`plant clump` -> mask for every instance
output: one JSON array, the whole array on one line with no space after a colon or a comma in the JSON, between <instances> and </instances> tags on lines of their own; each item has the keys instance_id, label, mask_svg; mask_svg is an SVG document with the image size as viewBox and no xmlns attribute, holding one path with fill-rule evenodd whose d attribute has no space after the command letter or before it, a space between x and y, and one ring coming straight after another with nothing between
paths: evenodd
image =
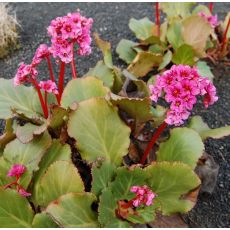
<instances>
[{"instance_id":1,"label":"plant clump","mask_svg":"<svg viewBox=\"0 0 230 230\"><path fill-rule=\"evenodd\" d=\"M20 26L17 20L15 13L14 13L9 5L5 3L0 3L0 58L2 58L9 54L9 52L16 48L18 48L18 37L19 39L18 31L18 27Z\"/></svg>"},{"instance_id":2,"label":"plant clump","mask_svg":"<svg viewBox=\"0 0 230 230\"><path fill-rule=\"evenodd\" d=\"M80 79L77 73L76 57L91 54L91 30L93 19L82 16L79 12L71 13L53 20L48 28L48 34L51 38L51 45L40 44L30 64L21 63L14 78L9 80L0 79L0 119L6 119L5 132L0 138L0 227L80 227L134 227L138 224L149 224L157 222L158 215L167 216L179 213L186 213L192 209L196 203L202 180L196 172L196 166L203 167L205 146L204 141L208 138L222 138L230 134L230 126L212 129L198 116L190 117L193 107L202 95L205 108L217 102L218 96L212 80L214 76L205 61L200 61L208 52L206 45L211 38L212 26L202 17L197 14L191 16L189 3L182 4L179 11L174 11L175 3L159 4L167 14L167 33L158 28L160 21L156 25L146 18L140 20L130 19L130 27L140 41L138 44L124 39L118 44L117 51L120 57L128 63L128 67L123 70L113 64L111 44L101 39L98 34L94 34L95 41L104 57ZM50 78L40 82L37 68L41 61L46 61ZM192 24L205 31L198 43L193 41L194 31L189 32ZM72 71L72 79L64 86L65 67L70 67ZM58 75L54 74L53 58L59 69ZM186 31L185 35L177 36L178 31ZM160 99L165 99L164 103L160 103ZM32 84L27 87L24 83Z\"/></svg>"}]
</instances>

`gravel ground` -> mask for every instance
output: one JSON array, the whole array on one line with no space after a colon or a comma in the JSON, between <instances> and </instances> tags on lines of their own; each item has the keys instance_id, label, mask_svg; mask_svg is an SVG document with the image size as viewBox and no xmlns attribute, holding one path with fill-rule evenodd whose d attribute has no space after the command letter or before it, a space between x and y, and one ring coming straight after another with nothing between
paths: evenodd
<instances>
[{"instance_id":1,"label":"gravel ground","mask_svg":"<svg viewBox=\"0 0 230 230\"><path fill-rule=\"evenodd\" d=\"M0 77L9 78L13 77L19 63L23 61L29 64L36 49L40 43L48 43L49 39L46 33L46 28L54 17L60 16L79 8L84 15L94 19L93 31L99 33L103 39L108 40L112 43L113 51L121 38L134 39L133 35L128 26L129 19L133 17L138 19L146 16L153 19L153 9L151 3L11 3L17 14L18 19L21 25L20 38L21 48L5 59L0 61ZM196 207L187 215L186 220L191 227L230 227L229 203L230 199L230 161L228 155L230 151L230 136L221 140L212 140L210 139L206 141L206 151L213 156L215 160L220 166L217 185L212 195L200 194ZM213 128L226 125L230 125L230 117L228 113L230 109L230 83L229 68L222 66L213 66L213 71L216 77L215 83L218 89L219 101L213 106L207 110L203 110L199 105L194 113L201 115L206 122ZM93 53L89 57L79 58L77 64L80 77L87 72L89 68L95 66L96 62L101 59L101 54L93 43ZM215 3L214 12L217 12L220 19L223 19L225 15L230 9L230 3ZM114 52L114 63L119 66L123 65ZM49 75L45 70L42 75L45 77Z\"/></svg>"}]
</instances>

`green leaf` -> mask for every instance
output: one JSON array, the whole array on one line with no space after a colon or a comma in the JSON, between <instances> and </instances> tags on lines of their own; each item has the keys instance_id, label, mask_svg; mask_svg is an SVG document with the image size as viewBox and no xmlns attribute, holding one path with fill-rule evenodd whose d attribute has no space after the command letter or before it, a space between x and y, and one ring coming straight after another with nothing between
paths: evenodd
<instances>
[{"instance_id":1,"label":"green leaf","mask_svg":"<svg viewBox=\"0 0 230 230\"><path fill-rule=\"evenodd\" d=\"M133 61L137 54L137 52L132 48L138 45L139 44L132 41L124 39L122 39L119 43L116 49L116 51L119 56L119 58L126 62L128 64L129 64Z\"/></svg>"},{"instance_id":2,"label":"green leaf","mask_svg":"<svg viewBox=\"0 0 230 230\"><path fill-rule=\"evenodd\" d=\"M164 215L168 215L179 212L183 213L189 211L193 207L193 203L190 201L182 198L182 196L186 194L200 185L200 181L198 177L188 165L182 163L176 162L172 163L170 162L159 162L149 166L144 170L148 174L148 178L147 182L150 187L157 195L154 202L158 203L159 202L161 206L161 210Z\"/></svg>"},{"instance_id":3,"label":"green leaf","mask_svg":"<svg viewBox=\"0 0 230 230\"><path fill-rule=\"evenodd\" d=\"M44 206L47 206L50 202L55 200L62 195L72 192L83 192L84 190L84 185L79 173L78 172L77 168L71 163L66 161L57 161L51 165L48 169L44 176L41 179L39 192L41 193L39 196L43 198L38 203Z\"/></svg>"},{"instance_id":4,"label":"green leaf","mask_svg":"<svg viewBox=\"0 0 230 230\"><path fill-rule=\"evenodd\" d=\"M32 141L34 137L35 137L42 134L47 128L47 124L45 123L44 125L40 126L35 125L31 123L27 123L23 126L17 125L16 130L16 135L19 140L24 144L26 144Z\"/></svg>"},{"instance_id":5,"label":"green leaf","mask_svg":"<svg viewBox=\"0 0 230 230\"><path fill-rule=\"evenodd\" d=\"M53 129L57 129L61 127L62 127L62 126L65 122L65 118L68 117L68 110L65 109L59 106L55 105L53 105L50 111L49 123L49 127L51 127Z\"/></svg>"},{"instance_id":6,"label":"green leaf","mask_svg":"<svg viewBox=\"0 0 230 230\"><path fill-rule=\"evenodd\" d=\"M28 87L22 86L14 87L13 82L12 80L8 80L0 78L0 105L1 103L0 112L0 119L5 119L12 118L14 115L14 111L23 115L29 118L37 118L41 116L40 112L41 110L40 106L39 105L39 100L37 94L37 93L32 87Z\"/></svg>"},{"instance_id":7,"label":"green leaf","mask_svg":"<svg viewBox=\"0 0 230 230\"><path fill-rule=\"evenodd\" d=\"M2 188L0 188L0 201L1 199L0 206L0 227L3 228L32 228L31 224L33 219L34 214L30 205L26 198L25 198L21 196L14 190L9 189L5 190Z\"/></svg>"},{"instance_id":8,"label":"green leaf","mask_svg":"<svg viewBox=\"0 0 230 230\"><path fill-rule=\"evenodd\" d=\"M110 68L114 67L113 66L112 57L111 49L111 45L110 42L105 41L101 39L97 33L94 33L94 35L95 41L97 45L101 50L104 56L104 63Z\"/></svg>"},{"instance_id":9,"label":"green leaf","mask_svg":"<svg viewBox=\"0 0 230 230\"><path fill-rule=\"evenodd\" d=\"M161 44L160 37L156 35L155 36L151 36L146 39L141 41L140 45L150 45L157 44Z\"/></svg>"},{"instance_id":10,"label":"green leaf","mask_svg":"<svg viewBox=\"0 0 230 230\"><path fill-rule=\"evenodd\" d=\"M32 224L32 227L35 228L56 228L59 226L44 212L40 213L37 213L34 217Z\"/></svg>"},{"instance_id":11,"label":"green leaf","mask_svg":"<svg viewBox=\"0 0 230 230\"><path fill-rule=\"evenodd\" d=\"M123 79L121 71L121 69L120 69L115 66L113 67L114 79L114 83L112 88L111 89L112 92L115 93L119 93L122 88L123 84Z\"/></svg>"},{"instance_id":12,"label":"green leaf","mask_svg":"<svg viewBox=\"0 0 230 230\"><path fill-rule=\"evenodd\" d=\"M134 118L137 123L143 123L152 119L153 117L151 111L151 102L150 98L142 98L144 99L138 98L118 97L113 97L113 95L111 95L112 99L112 103L117 106L118 106L118 108L125 112L133 118Z\"/></svg>"},{"instance_id":13,"label":"green leaf","mask_svg":"<svg viewBox=\"0 0 230 230\"><path fill-rule=\"evenodd\" d=\"M129 22L129 27L135 34L138 39L143 40L147 39L153 35L155 35L154 32L155 28L154 30L155 25L154 23L150 21L146 16L145 18L138 20L131 18Z\"/></svg>"},{"instance_id":14,"label":"green leaf","mask_svg":"<svg viewBox=\"0 0 230 230\"><path fill-rule=\"evenodd\" d=\"M225 137L230 135L230 126L220 127L221 128L210 129L206 123L204 122L200 116L194 116L190 121L188 127L194 130L199 134L203 141L208 138L212 138L217 139Z\"/></svg>"},{"instance_id":15,"label":"green leaf","mask_svg":"<svg viewBox=\"0 0 230 230\"><path fill-rule=\"evenodd\" d=\"M114 195L114 199L120 200L124 200L126 199L128 200L134 197L134 194L130 192L130 190L131 186L138 185L140 186L145 184L145 180L147 179L147 175L146 174L141 168L137 167L133 169L129 170L129 169L125 167L121 167L117 169L117 175L114 181L111 185L111 190Z\"/></svg>"},{"instance_id":16,"label":"green leaf","mask_svg":"<svg viewBox=\"0 0 230 230\"><path fill-rule=\"evenodd\" d=\"M141 98L148 97L150 96L149 88L148 87L144 81L139 79L132 74L126 70L123 70L122 73L125 77L132 81L136 86L139 94L140 94Z\"/></svg>"},{"instance_id":17,"label":"green leaf","mask_svg":"<svg viewBox=\"0 0 230 230\"><path fill-rule=\"evenodd\" d=\"M2 150L2 152L0 152L0 156L1 156L6 145L7 144L11 141L15 139L16 136L13 129L13 120L11 119L7 119L5 122L5 128L4 132L0 137L0 150Z\"/></svg>"},{"instance_id":18,"label":"green leaf","mask_svg":"<svg viewBox=\"0 0 230 230\"><path fill-rule=\"evenodd\" d=\"M51 146L50 147L47 152L43 157L40 163L39 164L39 169L35 174L33 178L33 187L32 198L34 202L34 203L38 204L42 197L38 197L42 194L39 194L40 182L41 179L47 170L50 165L56 161L62 161L60 160L72 162L71 161L71 151L70 146L66 144L64 145L61 144L59 140L56 140L54 139Z\"/></svg>"},{"instance_id":19,"label":"green leaf","mask_svg":"<svg viewBox=\"0 0 230 230\"><path fill-rule=\"evenodd\" d=\"M198 61L196 65L197 67L198 72L202 77L206 77L211 81L213 81L214 77L214 76L211 71L210 68L205 61L199 61L199 63Z\"/></svg>"},{"instance_id":20,"label":"green leaf","mask_svg":"<svg viewBox=\"0 0 230 230\"><path fill-rule=\"evenodd\" d=\"M129 215L127 219L128 220L133 223L138 224L138 223L140 224L144 224L154 221L155 217L155 212L156 206L154 205L150 205L152 206L147 206L143 208L139 208L135 210L137 212L133 215Z\"/></svg>"},{"instance_id":21,"label":"green leaf","mask_svg":"<svg viewBox=\"0 0 230 230\"><path fill-rule=\"evenodd\" d=\"M175 128L171 130L170 137L166 142L162 142L160 145L159 150L157 153L157 161L179 161L184 163L187 164L193 168L195 168L197 164L198 159L202 156L204 149L204 145L199 135L194 131L190 129L186 128Z\"/></svg>"},{"instance_id":22,"label":"green leaf","mask_svg":"<svg viewBox=\"0 0 230 230\"><path fill-rule=\"evenodd\" d=\"M104 189L108 187L109 184L112 180L115 175L116 169L114 165L107 162L103 162L100 168L94 166L92 169L92 187L91 191L97 196L99 196Z\"/></svg>"},{"instance_id":23,"label":"green leaf","mask_svg":"<svg viewBox=\"0 0 230 230\"><path fill-rule=\"evenodd\" d=\"M100 223L105 226L110 226L111 222L115 221L116 217L116 215L117 201L122 200L129 200L133 198L134 198L135 194L130 192L130 188L135 185L142 185L146 184L147 175L146 174L142 169L138 167L131 169L129 169L125 167L121 167L117 169L117 175L115 179L111 184L109 188L109 189L104 190L100 198L99 206L98 210L99 214L98 218Z\"/></svg>"},{"instance_id":24,"label":"green leaf","mask_svg":"<svg viewBox=\"0 0 230 230\"><path fill-rule=\"evenodd\" d=\"M187 44L193 47L193 48L196 52L196 54L202 57L205 56L205 51L206 43L210 34L211 34L212 29L210 24L204 19L201 17L197 15L192 15L184 20L182 23L182 36L186 44Z\"/></svg>"},{"instance_id":25,"label":"green leaf","mask_svg":"<svg viewBox=\"0 0 230 230\"><path fill-rule=\"evenodd\" d=\"M129 228L131 227L129 223L127 221L123 221L118 219L116 219L109 222L109 223L105 225L105 228Z\"/></svg>"},{"instance_id":26,"label":"green leaf","mask_svg":"<svg viewBox=\"0 0 230 230\"><path fill-rule=\"evenodd\" d=\"M199 4L200 5L198 5L193 9L192 14L196 14L196 16L199 12L203 12L207 15L211 15L209 8L207 6Z\"/></svg>"},{"instance_id":27,"label":"green leaf","mask_svg":"<svg viewBox=\"0 0 230 230\"><path fill-rule=\"evenodd\" d=\"M154 54L150 52L141 51L143 52L139 52L133 61L129 66L127 70L131 73L137 77L143 77L153 69L153 67L159 66L162 61L162 56L157 54Z\"/></svg>"},{"instance_id":28,"label":"green leaf","mask_svg":"<svg viewBox=\"0 0 230 230\"><path fill-rule=\"evenodd\" d=\"M89 193L70 193L60 197L58 200L53 202L47 207L46 212L52 216L57 222L61 227L70 228L89 228L98 227L97 217L95 212L92 211L91 207L92 203L96 201L96 197L93 194Z\"/></svg>"},{"instance_id":29,"label":"green leaf","mask_svg":"<svg viewBox=\"0 0 230 230\"><path fill-rule=\"evenodd\" d=\"M171 24L169 28L168 29L167 34L166 34L168 42L172 45L174 49L177 49L178 48L184 43L181 32L182 30L181 26L182 27L181 23L176 22L172 24Z\"/></svg>"},{"instance_id":30,"label":"green leaf","mask_svg":"<svg viewBox=\"0 0 230 230\"><path fill-rule=\"evenodd\" d=\"M113 70L106 65L103 61L99 61L94 68L90 68L88 72L88 73L85 74L85 76L91 76L99 79L104 82L105 86L109 87L110 89L113 86L114 82L114 75Z\"/></svg>"},{"instance_id":31,"label":"green leaf","mask_svg":"<svg viewBox=\"0 0 230 230\"><path fill-rule=\"evenodd\" d=\"M172 20L174 18L180 17L184 18L190 15L190 11L194 3L188 2L161 2L160 5L160 7L165 14L167 15L168 19Z\"/></svg>"},{"instance_id":32,"label":"green leaf","mask_svg":"<svg viewBox=\"0 0 230 230\"><path fill-rule=\"evenodd\" d=\"M167 52L163 57L163 59L160 65L159 66L158 70L162 70L163 69L171 62L172 58L172 53L169 49Z\"/></svg>"},{"instance_id":33,"label":"green leaf","mask_svg":"<svg viewBox=\"0 0 230 230\"><path fill-rule=\"evenodd\" d=\"M179 65L180 64L193 66L195 62L194 61L194 53L193 49L190 45L184 44L183 45L176 49L176 51L173 56L172 58L172 62L175 64Z\"/></svg>"},{"instance_id":34,"label":"green leaf","mask_svg":"<svg viewBox=\"0 0 230 230\"><path fill-rule=\"evenodd\" d=\"M130 141L129 137L130 133L130 130L119 117L117 109L108 103L105 99L99 98L92 98L90 99L79 103L79 108L71 114L69 119L68 126L68 134L77 140L77 147L83 159L93 163L98 157L103 158L107 161L119 165L122 161L122 157L127 154Z\"/></svg>"},{"instance_id":35,"label":"green leaf","mask_svg":"<svg viewBox=\"0 0 230 230\"><path fill-rule=\"evenodd\" d=\"M153 115L153 127L157 128L165 119L166 114L167 110L165 107L158 105L155 106L157 107L151 107L151 111Z\"/></svg>"},{"instance_id":36,"label":"green leaf","mask_svg":"<svg viewBox=\"0 0 230 230\"><path fill-rule=\"evenodd\" d=\"M100 195L100 200L98 210L99 215L98 218L99 221L102 226L103 227L104 227L108 224L117 220L116 214L115 211L117 207L117 202L113 195L111 191L111 189L108 189L103 191L101 197Z\"/></svg>"},{"instance_id":37,"label":"green leaf","mask_svg":"<svg viewBox=\"0 0 230 230\"><path fill-rule=\"evenodd\" d=\"M149 51L155 54L159 54L163 55L164 54L164 50L163 47L158 44L153 44L155 45L150 45L148 51Z\"/></svg>"},{"instance_id":38,"label":"green leaf","mask_svg":"<svg viewBox=\"0 0 230 230\"><path fill-rule=\"evenodd\" d=\"M66 108L70 106L75 102L80 102L88 99L94 97L103 97L107 94L109 90L107 87L103 86L103 82L100 80L96 78L92 77L87 77L83 78L80 78L71 80L67 85L64 90L61 101L61 105Z\"/></svg>"},{"instance_id":39,"label":"green leaf","mask_svg":"<svg viewBox=\"0 0 230 230\"><path fill-rule=\"evenodd\" d=\"M25 165L28 171L30 172L38 170L38 165L40 161L44 154L51 144L51 138L50 136L46 131L43 135L33 139L34 140L27 144L23 144L17 139L16 139L9 143L5 148L3 155L6 160L11 164L16 164L16 163Z\"/></svg>"}]
</instances>

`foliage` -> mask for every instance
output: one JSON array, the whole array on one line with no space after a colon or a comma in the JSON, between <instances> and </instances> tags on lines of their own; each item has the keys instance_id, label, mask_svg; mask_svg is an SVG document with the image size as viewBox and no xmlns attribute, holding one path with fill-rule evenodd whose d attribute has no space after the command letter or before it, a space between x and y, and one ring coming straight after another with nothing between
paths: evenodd
<instances>
[{"instance_id":1,"label":"foliage","mask_svg":"<svg viewBox=\"0 0 230 230\"><path fill-rule=\"evenodd\" d=\"M61 61L59 79L54 79L53 83L58 80L58 86L52 88L53 94L46 91L39 93L43 88L35 84L31 86L14 86L12 80L0 79L0 118L6 120L4 132L0 139L0 227L34 227L38 228L53 227L130 227L155 221L158 213L166 216L177 213L186 213L194 207L196 200L191 194L198 190L201 182L194 170L204 151L204 141L208 138L220 138L230 135L229 126L212 129L198 116L193 116L186 127L168 127L169 131L159 138L154 146L150 146L151 153L141 165L138 161L145 155L148 140L155 137L151 131L158 127L162 128L168 111L166 107L152 102L148 85L157 84L157 74L169 69L172 64L196 66L200 75L213 80L214 76L206 62L200 59L208 54L207 41L214 42L213 29L203 18L196 14L202 11L211 12L200 4L192 10L193 3L161 3L160 7L168 17L160 27L160 37L158 33L158 26L147 18L139 19L130 19L129 27L136 36L137 42L122 39L115 50L120 58L128 64L127 68L122 70L113 64L111 43L101 39L98 34L94 35L96 44L102 52L103 58L81 78L77 78L73 56L70 64L73 71L73 78L63 87L64 79L63 70L68 63ZM8 174L13 165L25 166L25 170L14 178ZM141 197L132 191L137 187L145 189L151 193ZM20 192L22 188L31 195Z\"/></svg>"}]
</instances>

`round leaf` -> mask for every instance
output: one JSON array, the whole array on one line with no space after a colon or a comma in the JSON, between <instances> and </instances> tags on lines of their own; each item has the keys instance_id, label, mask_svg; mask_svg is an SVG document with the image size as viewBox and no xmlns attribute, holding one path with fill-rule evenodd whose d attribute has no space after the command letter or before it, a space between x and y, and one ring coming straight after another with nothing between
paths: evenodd
<instances>
[{"instance_id":1,"label":"round leaf","mask_svg":"<svg viewBox=\"0 0 230 230\"><path fill-rule=\"evenodd\" d=\"M71 106L72 103L76 102L80 102L87 99L94 97L104 97L107 93L109 91L108 88L104 87L102 81L96 78L92 77L86 77L84 78L80 78L71 80L67 85L63 93L61 101L61 105L66 108L70 106Z\"/></svg>"},{"instance_id":2,"label":"round leaf","mask_svg":"<svg viewBox=\"0 0 230 230\"><path fill-rule=\"evenodd\" d=\"M38 204L40 199L43 199L38 196L41 195L38 191L39 191L39 184L40 180L45 173L49 166L56 161L64 160L67 161L71 162L71 151L70 146L66 144L64 145L61 144L59 140L53 140L53 142L51 146L46 153L39 164L39 169L35 174L33 178L33 187L32 198L34 203Z\"/></svg>"},{"instance_id":3,"label":"round leaf","mask_svg":"<svg viewBox=\"0 0 230 230\"><path fill-rule=\"evenodd\" d=\"M189 165L193 168L195 168L197 164L198 159L201 157L204 150L204 145L198 133L190 129L186 128L174 128L171 132L170 138L167 141L160 144L159 150L157 153L157 161L179 161Z\"/></svg>"},{"instance_id":4,"label":"round leaf","mask_svg":"<svg viewBox=\"0 0 230 230\"><path fill-rule=\"evenodd\" d=\"M9 189L5 190L1 188L0 189L0 201L1 199L0 206L0 227L3 228L32 228L31 224L33 219L34 214L30 205L26 198L25 198L21 196L14 190Z\"/></svg>"},{"instance_id":5,"label":"round leaf","mask_svg":"<svg viewBox=\"0 0 230 230\"><path fill-rule=\"evenodd\" d=\"M121 59L127 63L128 64L130 64L136 56L137 52L132 48L134 47L139 44L132 41L124 39L122 39L119 43L116 49L116 51L118 54L120 59Z\"/></svg>"},{"instance_id":6,"label":"round leaf","mask_svg":"<svg viewBox=\"0 0 230 230\"><path fill-rule=\"evenodd\" d=\"M153 35L155 35L157 34L154 34L154 30L155 24L152 22L146 17L145 18L138 20L131 18L129 22L129 27L135 34L137 38L143 40L147 39Z\"/></svg>"},{"instance_id":7,"label":"round leaf","mask_svg":"<svg viewBox=\"0 0 230 230\"><path fill-rule=\"evenodd\" d=\"M160 204L163 215L168 215L179 212L188 212L193 206L193 202L180 198L185 194L199 186L200 182L199 178L197 176L189 166L185 164L177 162L172 163L168 162L159 162L161 163L156 163L149 166L145 169L149 179L146 181L151 188L157 195L155 202Z\"/></svg>"},{"instance_id":8,"label":"round leaf","mask_svg":"<svg viewBox=\"0 0 230 230\"><path fill-rule=\"evenodd\" d=\"M44 212L40 213L37 213L34 217L32 224L32 227L35 228L56 228L59 226Z\"/></svg>"},{"instance_id":9,"label":"round leaf","mask_svg":"<svg viewBox=\"0 0 230 230\"><path fill-rule=\"evenodd\" d=\"M42 157L51 144L51 138L50 136L46 131L43 135L33 139L34 140L27 144L23 144L17 139L13 140L13 141L6 145L3 155L4 157L9 163L14 164L24 164L29 172L35 171L38 169L38 165Z\"/></svg>"},{"instance_id":10,"label":"round leaf","mask_svg":"<svg viewBox=\"0 0 230 230\"><path fill-rule=\"evenodd\" d=\"M172 62L175 64L179 65L180 64L193 66L195 62L194 61L194 52L192 47L186 44L184 44L178 48L174 54L172 58Z\"/></svg>"},{"instance_id":11,"label":"round leaf","mask_svg":"<svg viewBox=\"0 0 230 230\"><path fill-rule=\"evenodd\" d=\"M103 61L99 61L94 68L90 68L89 72L84 75L87 76L92 76L96 78L101 80L107 87L111 88L113 85L115 81L115 77L116 77L114 73L113 69L109 68Z\"/></svg>"},{"instance_id":12,"label":"round leaf","mask_svg":"<svg viewBox=\"0 0 230 230\"><path fill-rule=\"evenodd\" d=\"M194 130L199 134L202 139L203 140L204 140L210 137L213 138L217 139L225 137L230 135L230 126L220 127L221 128L210 129L206 123L204 122L200 116L193 116L188 126L190 128Z\"/></svg>"},{"instance_id":13,"label":"round leaf","mask_svg":"<svg viewBox=\"0 0 230 230\"><path fill-rule=\"evenodd\" d=\"M60 197L59 199L53 202L47 207L46 212L52 216L57 222L61 226L67 228L89 228L98 227L96 213L92 211L91 206L94 201L96 201L96 197L93 194L89 193L70 193Z\"/></svg>"},{"instance_id":14,"label":"round leaf","mask_svg":"<svg viewBox=\"0 0 230 230\"><path fill-rule=\"evenodd\" d=\"M39 196L43 198L39 201L43 206L47 206L50 202L56 199L62 195L71 192L83 192L84 190L84 185L80 176L77 170L77 169L72 163L64 161L57 161L51 165L43 177L40 184L41 188L40 187L39 192L43 193Z\"/></svg>"},{"instance_id":15,"label":"round leaf","mask_svg":"<svg viewBox=\"0 0 230 230\"><path fill-rule=\"evenodd\" d=\"M152 70L153 67L159 66L162 61L162 56L158 54L154 54L150 52L142 51L143 52L139 52L131 64L129 65L128 70L131 73L137 77L143 77Z\"/></svg>"},{"instance_id":16,"label":"round leaf","mask_svg":"<svg viewBox=\"0 0 230 230\"><path fill-rule=\"evenodd\" d=\"M12 110L16 112L24 115L29 118L33 118L41 116L40 112L41 110L39 103L34 103L39 101L37 94L37 93L32 87L28 87L22 86L14 87L13 82L12 80L8 80L0 78L0 105L1 103L0 110L0 119L5 119L13 117L13 113Z\"/></svg>"},{"instance_id":17,"label":"round leaf","mask_svg":"<svg viewBox=\"0 0 230 230\"><path fill-rule=\"evenodd\" d=\"M105 99L101 98L91 98L91 99L84 101L79 104L79 108L71 114L69 119L68 126L68 131L69 135L77 140L77 147L83 159L92 162L99 158L104 158L108 161L118 165L122 162L122 157L127 154L130 141L129 137L130 133L130 130L119 117L117 109L108 103Z\"/></svg>"},{"instance_id":18,"label":"round leaf","mask_svg":"<svg viewBox=\"0 0 230 230\"><path fill-rule=\"evenodd\" d=\"M186 44L191 45L198 55L203 56L205 55L205 49L207 40L212 30L211 25L207 22L201 17L197 15L193 15L185 19L182 23L182 36Z\"/></svg>"}]
</instances>

